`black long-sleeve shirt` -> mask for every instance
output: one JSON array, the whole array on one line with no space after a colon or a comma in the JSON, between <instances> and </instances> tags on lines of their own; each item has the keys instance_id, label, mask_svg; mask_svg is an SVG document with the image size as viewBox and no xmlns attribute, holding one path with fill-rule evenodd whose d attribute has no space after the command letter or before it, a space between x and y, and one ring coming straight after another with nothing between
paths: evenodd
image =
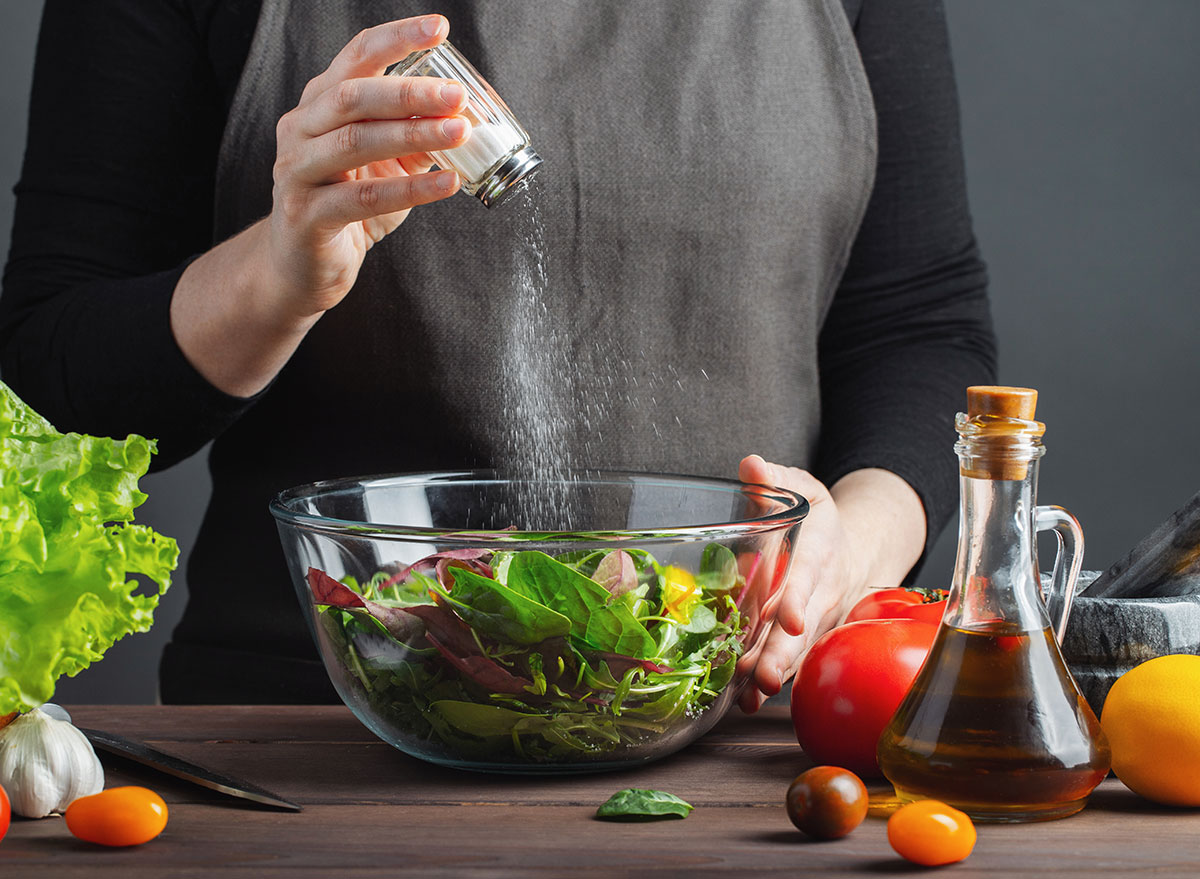
<instances>
[{"instance_id":1,"label":"black long-sleeve shirt","mask_svg":"<svg viewBox=\"0 0 1200 879\"><path fill-rule=\"evenodd\" d=\"M258 17L258 0L168 0L137 4L114 0L47 0L37 57L27 148L0 308L0 366L4 380L60 428L114 436L135 432L159 438L158 468L180 460L223 431L256 403L215 390L189 365L170 334L168 312L172 291L188 260L212 246L216 153ZM973 238L967 204L952 67L940 0L845 0L875 102L879 148L873 193L849 262L820 335L821 434L813 472L828 483L861 467L883 467L899 474L917 490L925 506L931 542L953 510L956 494L951 425L966 384L992 381L996 355L987 306L985 271ZM231 548L230 566L241 552L278 552L274 547ZM229 476L230 461L214 461L214 480Z\"/></svg>"}]
</instances>

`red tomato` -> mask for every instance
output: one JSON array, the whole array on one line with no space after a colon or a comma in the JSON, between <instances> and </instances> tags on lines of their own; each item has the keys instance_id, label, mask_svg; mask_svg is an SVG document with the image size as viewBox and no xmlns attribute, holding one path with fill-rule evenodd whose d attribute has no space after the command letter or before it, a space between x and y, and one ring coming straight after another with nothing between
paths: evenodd
<instances>
[{"instance_id":1,"label":"red tomato","mask_svg":"<svg viewBox=\"0 0 1200 879\"><path fill-rule=\"evenodd\" d=\"M880 776L875 753L878 739L913 682L934 641L938 627L930 623L906 619L860 621L842 625L826 633L809 649L792 683L791 712L797 738L807 755L817 763L843 767L861 776Z\"/></svg>"},{"instance_id":2,"label":"red tomato","mask_svg":"<svg viewBox=\"0 0 1200 879\"><path fill-rule=\"evenodd\" d=\"M158 836L166 826L168 815L166 804L158 794L146 788L137 786L126 786L107 789L93 795L78 798L71 803L64 814L67 826L71 833L82 840L108 846L121 846L140 845Z\"/></svg>"},{"instance_id":3,"label":"red tomato","mask_svg":"<svg viewBox=\"0 0 1200 879\"><path fill-rule=\"evenodd\" d=\"M905 618L937 623L941 622L949 591L898 587L871 591L853 606L845 619L846 623L874 619Z\"/></svg>"},{"instance_id":4,"label":"red tomato","mask_svg":"<svg viewBox=\"0 0 1200 879\"><path fill-rule=\"evenodd\" d=\"M10 824L11 812L10 801L2 785L0 788L0 841L5 836Z\"/></svg>"}]
</instances>

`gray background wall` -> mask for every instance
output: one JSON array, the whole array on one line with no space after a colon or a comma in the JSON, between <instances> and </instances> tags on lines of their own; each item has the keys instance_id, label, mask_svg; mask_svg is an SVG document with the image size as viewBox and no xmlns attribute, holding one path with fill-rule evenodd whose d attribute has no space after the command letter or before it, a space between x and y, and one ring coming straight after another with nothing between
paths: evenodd
<instances>
[{"instance_id":1,"label":"gray background wall","mask_svg":"<svg viewBox=\"0 0 1200 879\"><path fill-rule=\"evenodd\" d=\"M1037 386L1041 393L1040 416L1048 425L1040 499L1068 507L1082 519L1087 537L1086 568L1104 569L1200 488L1200 371L1197 336L1200 325L1200 78L1200 3L1190 0L947 0L962 105L966 154L976 230L991 270L1003 383ZM0 241L8 242L12 208L11 187L19 175L28 91L41 0L0 0L0 112L7 123L0 131ZM154 631L116 644L102 663L58 687L63 702L154 702L157 656L185 602L186 585L181 575L162 603ZM208 490L203 462L197 458L143 481L150 497L138 518L190 546ZM923 580L929 585L946 583L952 571L955 536L952 524L928 562Z\"/></svg>"}]
</instances>

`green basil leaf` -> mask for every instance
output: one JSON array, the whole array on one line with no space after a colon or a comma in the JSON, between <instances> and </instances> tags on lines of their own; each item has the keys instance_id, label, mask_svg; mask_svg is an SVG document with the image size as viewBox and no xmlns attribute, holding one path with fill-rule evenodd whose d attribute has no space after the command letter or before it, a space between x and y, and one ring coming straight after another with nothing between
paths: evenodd
<instances>
[{"instance_id":1,"label":"green basil leaf","mask_svg":"<svg viewBox=\"0 0 1200 879\"><path fill-rule=\"evenodd\" d=\"M662 791L638 789L625 789L614 794L596 810L597 817L605 820L628 821L647 821L674 818L685 818L694 807L673 794Z\"/></svg>"}]
</instances>

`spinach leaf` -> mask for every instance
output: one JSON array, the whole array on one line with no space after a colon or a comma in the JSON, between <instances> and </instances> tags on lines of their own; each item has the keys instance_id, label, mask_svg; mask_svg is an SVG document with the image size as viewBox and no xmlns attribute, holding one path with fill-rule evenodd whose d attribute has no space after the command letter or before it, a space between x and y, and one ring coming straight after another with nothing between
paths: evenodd
<instances>
[{"instance_id":1,"label":"spinach leaf","mask_svg":"<svg viewBox=\"0 0 1200 879\"><path fill-rule=\"evenodd\" d=\"M689 633L705 634L713 631L717 624L717 619L713 610L706 605L698 604L692 610L690 618L682 627L683 631Z\"/></svg>"},{"instance_id":2,"label":"spinach leaf","mask_svg":"<svg viewBox=\"0 0 1200 879\"><path fill-rule=\"evenodd\" d=\"M525 645L534 644L553 637L566 635L571 629L571 621L563 615L486 577L463 568L450 568L455 585L452 592L437 591L441 598L450 603L458 616L478 631L504 643Z\"/></svg>"},{"instance_id":3,"label":"spinach leaf","mask_svg":"<svg viewBox=\"0 0 1200 879\"><path fill-rule=\"evenodd\" d=\"M694 807L677 796L663 791L639 789L625 789L614 794L597 809L596 815L599 819L621 821L648 821L675 818L685 818Z\"/></svg>"},{"instance_id":4,"label":"spinach leaf","mask_svg":"<svg viewBox=\"0 0 1200 879\"><path fill-rule=\"evenodd\" d=\"M711 543L703 551L696 580L707 593L731 590L736 585L738 576L736 556L729 548L721 544Z\"/></svg>"},{"instance_id":5,"label":"spinach leaf","mask_svg":"<svg viewBox=\"0 0 1200 879\"><path fill-rule=\"evenodd\" d=\"M507 588L528 596L569 618L571 634L592 647L640 658L649 658L656 653L656 644L646 629L623 603L610 604L612 597L604 587L570 567L539 551L527 551L515 554L507 569Z\"/></svg>"},{"instance_id":6,"label":"spinach leaf","mask_svg":"<svg viewBox=\"0 0 1200 879\"><path fill-rule=\"evenodd\" d=\"M706 687L713 692L720 693L733 677L738 656L731 651L728 656L719 664L715 664L719 656L714 659L711 672Z\"/></svg>"},{"instance_id":7,"label":"spinach leaf","mask_svg":"<svg viewBox=\"0 0 1200 879\"><path fill-rule=\"evenodd\" d=\"M610 597L608 591L594 581L562 563L539 551L516 552L507 567L506 585L510 590L526 596L568 617L572 625L571 634L584 640L588 620L592 612L604 606Z\"/></svg>"},{"instance_id":8,"label":"spinach leaf","mask_svg":"<svg viewBox=\"0 0 1200 879\"><path fill-rule=\"evenodd\" d=\"M715 613L708 605L698 604L693 608L689 621L679 626L675 648L682 656L692 656L704 653L706 646L712 645L720 629L728 630L729 626L722 626L718 621Z\"/></svg>"},{"instance_id":9,"label":"spinach leaf","mask_svg":"<svg viewBox=\"0 0 1200 879\"><path fill-rule=\"evenodd\" d=\"M591 645L602 650L630 656L639 659L648 659L654 656L657 650L657 645L646 629L633 615L629 608L623 604L616 604L611 606L600 608L590 616L586 629L585 640Z\"/></svg>"},{"instance_id":10,"label":"spinach leaf","mask_svg":"<svg viewBox=\"0 0 1200 879\"><path fill-rule=\"evenodd\" d=\"M431 708L437 711L450 725L459 730L477 736L500 736L509 735L517 724L529 718L540 719L537 715L531 715L498 706L451 700L440 700L432 703Z\"/></svg>"}]
</instances>

